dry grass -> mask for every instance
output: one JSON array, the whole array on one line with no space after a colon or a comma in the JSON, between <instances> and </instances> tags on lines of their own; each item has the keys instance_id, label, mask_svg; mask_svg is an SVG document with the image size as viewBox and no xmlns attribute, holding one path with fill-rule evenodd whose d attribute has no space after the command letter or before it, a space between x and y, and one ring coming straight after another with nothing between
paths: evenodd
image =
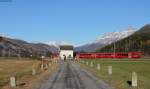
<instances>
[{"instance_id":1,"label":"dry grass","mask_svg":"<svg viewBox=\"0 0 150 89\"><path fill-rule=\"evenodd\" d=\"M41 72L40 73L33 76L31 75L25 75L18 80L17 81L17 86L12 88L12 86L11 88L9 84L5 85L2 89L38 89L41 85L42 84L43 84L45 80L46 80L58 69L58 65L56 64L51 64L53 65L49 66L49 68Z\"/></svg>"},{"instance_id":2,"label":"dry grass","mask_svg":"<svg viewBox=\"0 0 150 89\"><path fill-rule=\"evenodd\" d=\"M14 76L18 79L20 79L22 76L27 75L31 75L31 71L34 66L34 68L38 68L38 67L40 63L40 61L36 60L23 60L25 59L19 60L15 59L11 60L10 59L8 60L0 59L0 88L4 85L9 82L9 80L10 76Z\"/></svg>"}]
</instances>

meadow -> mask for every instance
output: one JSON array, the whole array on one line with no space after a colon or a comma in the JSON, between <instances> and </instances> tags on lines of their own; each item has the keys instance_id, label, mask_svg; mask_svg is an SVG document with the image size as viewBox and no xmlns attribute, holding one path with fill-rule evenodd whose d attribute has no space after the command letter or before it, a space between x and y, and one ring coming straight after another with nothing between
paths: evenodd
<instances>
[{"instance_id":1,"label":"meadow","mask_svg":"<svg viewBox=\"0 0 150 89\"><path fill-rule=\"evenodd\" d=\"M38 69L39 67L40 61L36 60L31 60L21 59L21 60L13 58L9 59L0 58L0 88L6 84L9 83L9 79L11 76L15 76L17 80L18 79L19 79L25 75L31 75L31 72L32 68ZM36 71L39 72L41 71Z\"/></svg>"},{"instance_id":2,"label":"meadow","mask_svg":"<svg viewBox=\"0 0 150 89\"><path fill-rule=\"evenodd\" d=\"M143 59L137 60L125 59L127 60L111 60L105 59L101 60L97 59L98 60L93 60L87 59L89 60L84 60L84 64L83 61L81 62L80 63L82 67L90 71L91 72L100 79L114 87L116 89L150 89L150 61L144 61ZM131 87L131 76L132 72L136 72L138 76L138 87ZM112 66L112 75L108 75L108 66ZM101 65L101 69L99 70L97 70L97 66L95 66L99 63ZM90 62L93 62L94 66L92 67L90 67ZM86 63L87 61L89 65L86 65Z\"/></svg>"}]
</instances>

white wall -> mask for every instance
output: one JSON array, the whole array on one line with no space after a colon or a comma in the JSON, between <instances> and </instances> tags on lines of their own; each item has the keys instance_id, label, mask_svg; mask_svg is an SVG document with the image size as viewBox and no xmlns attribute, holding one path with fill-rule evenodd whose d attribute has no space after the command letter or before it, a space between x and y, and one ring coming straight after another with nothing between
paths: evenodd
<instances>
[{"instance_id":1,"label":"white wall","mask_svg":"<svg viewBox=\"0 0 150 89\"><path fill-rule=\"evenodd\" d=\"M63 54L64 56L65 54L67 59L70 54L72 58L73 56L73 50L60 50L60 55L61 59L65 59L64 58Z\"/></svg>"}]
</instances>

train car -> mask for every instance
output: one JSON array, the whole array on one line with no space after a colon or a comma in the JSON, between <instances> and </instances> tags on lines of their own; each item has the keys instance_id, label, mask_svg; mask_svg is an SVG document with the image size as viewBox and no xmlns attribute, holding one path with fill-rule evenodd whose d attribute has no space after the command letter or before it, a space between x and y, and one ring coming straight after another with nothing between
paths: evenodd
<instances>
[{"instance_id":1,"label":"train car","mask_svg":"<svg viewBox=\"0 0 150 89\"><path fill-rule=\"evenodd\" d=\"M59 59L59 53L53 53L51 56L52 59Z\"/></svg>"},{"instance_id":2,"label":"train car","mask_svg":"<svg viewBox=\"0 0 150 89\"><path fill-rule=\"evenodd\" d=\"M76 54L77 58L82 58L91 59L95 58L95 54L93 53L78 53Z\"/></svg>"},{"instance_id":3,"label":"train car","mask_svg":"<svg viewBox=\"0 0 150 89\"><path fill-rule=\"evenodd\" d=\"M84 59L89 59L102 58L141 58L142 56L142 52L118 52L114 53L78 53L76 54L77 58Z\"/></svg>"},{"instance_id":4,"label":"train car","mask_svg":"<svg viewBox=\"0 0 150 89\"><path fill-rule=\"evenodd\" d=\"M142 58L142 54L144 53L140 52L129 52L128 55L129 53L129 58Z\"/></svg>"},{"instance_id":5,"label":"train car","mask_svg":"<svg viewBox=\"0 0 150 89\"><path fill-rule=\"evenodd\" d=\"M95 58L113 58L114 54L110 53L95 53Z\"/></svg>"},{"instance_id":6,"label":"train car","mask_svg":"<svg viewBox=\"0 0 150 89\"><path fill-rule=\"evenodd\" d=\"M128 58L128 53L124 52L117 52L116 54L115 52L115 57L113 58Z\"/></svg>"}]
</instances>

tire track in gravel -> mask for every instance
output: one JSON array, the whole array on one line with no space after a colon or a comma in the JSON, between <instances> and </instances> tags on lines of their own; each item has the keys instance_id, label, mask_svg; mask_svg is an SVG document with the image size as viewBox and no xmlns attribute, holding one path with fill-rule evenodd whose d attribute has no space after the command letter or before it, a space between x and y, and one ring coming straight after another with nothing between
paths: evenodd
<instances>
[{"instance_id":1,"label":"tire track in gravel","mask_svg":"<svg viewBox=\"0 0 150 89\"><path fill-rule=\"evenodd\" d=\"M54 76L49 77L49 79L42 84L40 88L37 89L114 89L111 87L107 84L93 76L92 74L84 69L80 68L81 67L77 64L73 62L60 62L60 67L58 71L54 74Z\"/></svg>"}]
</instances>

